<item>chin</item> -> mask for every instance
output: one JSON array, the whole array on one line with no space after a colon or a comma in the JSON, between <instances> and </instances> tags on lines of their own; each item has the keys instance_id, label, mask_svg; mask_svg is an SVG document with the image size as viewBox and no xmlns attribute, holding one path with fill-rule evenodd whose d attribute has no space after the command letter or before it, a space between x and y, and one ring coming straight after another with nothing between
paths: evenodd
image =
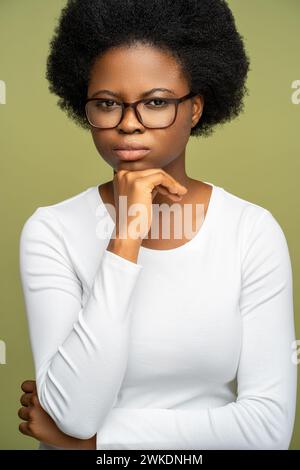
<instances>
[{"instance_id":1,"label":"chin","mask_svg":"<svg viewBox=\"0 0 300 470\"><path fill-rule=\"evenodd\" d=\"M128 161L122 160L124 161L119 161L117 166L118 166L119 169L129 168L127 170L141 167L146 168L152 168L151 164L152 163L143 159L141 159L139 160Z\"/></svg>"}]
</instances>

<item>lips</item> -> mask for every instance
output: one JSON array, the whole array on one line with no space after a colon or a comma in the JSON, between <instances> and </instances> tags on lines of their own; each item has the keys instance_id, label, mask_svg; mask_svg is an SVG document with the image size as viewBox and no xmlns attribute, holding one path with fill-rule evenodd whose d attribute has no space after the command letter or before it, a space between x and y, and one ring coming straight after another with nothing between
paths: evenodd
<instances>
[{"instance_id":1,"label":"lips","mask_svg":"<svg viewBox=\"0 0 300 470\"><path fill-rule=\"evenodd\" d=\"M140 149L114 149L115 154L122 160L131 161L142 159L144 157L150 152L150 149L142 148L138 148Z\"/></svg>"}]
</instances>

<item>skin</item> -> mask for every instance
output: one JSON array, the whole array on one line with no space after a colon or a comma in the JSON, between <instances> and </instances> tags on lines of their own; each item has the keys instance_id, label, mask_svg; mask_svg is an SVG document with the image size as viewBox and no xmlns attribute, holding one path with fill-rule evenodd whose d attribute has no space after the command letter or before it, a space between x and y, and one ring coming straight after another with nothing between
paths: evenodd
<instances>
[{"instance_id":1,"label":"skin","mask_svg":"<svg viewBox=\"0 0 300 470\"><path fill-rule=\"evenodd\" d=\"M193 208L193 222L196 222L195 210L196 204L203 204L205 216L211 193L211 186L188 176L185 169L186 146L189 140L191 128L195 126L201 117L204 106L204 99L200 94L179 104L176 122L171 126L164 129L147 129L138 120L132 110L127 110L121 123L115 129L99 129L91 127L91 132L94 143L100 155L113 169L114 175L120 170L136 171L157 168L162 169L188 190L178 203L183 206L183 204L191 204ZM87 95L88 99L93 96L110 100L118 99L106 93L95 93L102 89L107 89L119 94L122 100L130 102L140 99L140 95L145 91L154 88L162 87L174 90L175 95L168 92L155 92L148 98L171 98L185 96L190 90L187 80L177 61L168 54L150 46L138 44L133 47L116 48L108 51L93 64ZM151 149L150 153L141 160L133 162L120 161L113 151L114 147L121 144L127 140L134 140ZM186 242L187 238L174 239L173 225L170 229L170 239L143 239L142 246L154 249L168 249L176 247ZM104 202L115 206L114 199L113 180L99 186L99 192ZM174 204L168 196L158 193L152 201L156 204Z\"/></svg>"},{"instance_id":2,"label":"skin","mask_svg":"<svg viewBox=\"0 0 300 470\"><path fill-rule=\"evenodd\" d=\"M18 417L25 421L20 423L19 430L22 434L26 435L51 445L65 449L76 449L81 450L96 449L96 435L89 439L83 440L75 438L64 433L59 429L54 421L41 406L38 398L36 384L35 380L27 380L22 383L21 388L24 392L19 399L22 406L18 411Z\"/></svg>"},{"instance_id":3,"label":"skin","mask_svg":"<svg viewBox=\"0 0 300 470\"><path fill-rule=\"evenodd\" d=\"M91 127L91 133L96 149L104 160L112 167L114 175L121 170L134 171L154 169L162 169L188 190L176 204L192 204L194 217L196 204L203 204L205 216L211 195L211 186L188 176L185 169L186 146L190 136L191 128L195 126L201 117L204 106L204 99L200 94L179 104L176 122L167 129L147 129L137 119L132 109L126 111L122 122L114 129L98 129ZM171 98L185 96L190 90L187 80L177 61L173 57L159 49L143 44L138 44L133 47L120 47L111 49L95 61L92 67L88 87L87 99L101 89L108 89L121 95L119 99L128 102L139 100L142 93L153 88L162 87L174 90L175 95L168 92L153 92L148 98ZM37 394L35 380L26 380L22 385L23 394L20 399L22 406L17 414L24 422L20 424L19 430L24 434L55 446L71 449L96 449L96 436L86 440L77 439L64 434L40 405ZM121 144L126 140L135 141L151 149L150 153L140 161L130 162L120 161L112 149ZM141 245L154 249L169 249L182 245L187 239L173 239L173 227L170 228L171 239L144 239ZM99 192L104 202L115 205L113 179L99 186ZM167 193L156 192L153 203L158 204L174 204ZM118 100L107 93L99 93L94 96L112 100Z\"/></svg>"}]
</instances>

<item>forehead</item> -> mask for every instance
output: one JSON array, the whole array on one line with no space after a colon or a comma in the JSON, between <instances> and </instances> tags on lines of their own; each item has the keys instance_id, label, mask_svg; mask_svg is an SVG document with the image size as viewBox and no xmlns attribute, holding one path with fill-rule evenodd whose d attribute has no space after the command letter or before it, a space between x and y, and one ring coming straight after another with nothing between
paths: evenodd
<instances>
[{"instance_id":1,"label":"forehead","mask_svg":"<svg viewBox=\"0 0 300 470\"><path fill-rule=\"evenodd\" d=\"M157 87L162 87L172 89L179 93L185 89L186 85L186 81L183 76L181 68L177 60L165 52L156 48L149 46L140 46L111 48L95 61L91 69L89 85L89 94L95 92L100 88L106 88L125 95L133 97L133 94Z\"/></svg>"}]
</instances>

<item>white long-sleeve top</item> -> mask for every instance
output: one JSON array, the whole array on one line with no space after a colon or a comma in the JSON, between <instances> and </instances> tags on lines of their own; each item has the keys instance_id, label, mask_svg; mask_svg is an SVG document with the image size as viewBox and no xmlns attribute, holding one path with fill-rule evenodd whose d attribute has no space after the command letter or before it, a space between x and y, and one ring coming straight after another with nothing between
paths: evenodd
<instances>
[{"instance_id":1,"label":"white long-sleeve top","mask_svg":"<svg viewBox=\"0 0 300 470\"><path fill-rule=\"evenodd\" d=\"M292 270L287 242L280 225L269 210L241 198L209 182L213 188L206 216L200 229L192 239L175 249L157 250L141 246L136 263L106 250L115 224L95 186L53 205L40 207L25 221L20 238L20 269L40 403L63 432L78 438L85 439L97 434L97 449L288 449L295 420L297 365L292 359L295 339Z\"/></svg>"}]
</instances>

